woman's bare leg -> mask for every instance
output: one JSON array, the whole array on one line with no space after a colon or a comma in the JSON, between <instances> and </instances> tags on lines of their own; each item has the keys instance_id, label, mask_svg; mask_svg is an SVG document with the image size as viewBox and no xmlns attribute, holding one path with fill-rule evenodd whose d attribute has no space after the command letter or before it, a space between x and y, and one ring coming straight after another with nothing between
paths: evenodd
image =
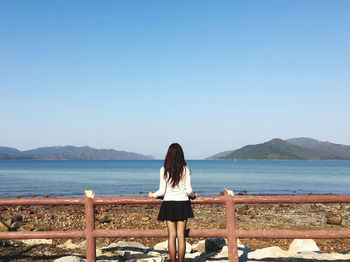
<instances>
[{"instance_id":1,"label":"woman's bare leg","mask_svg":"<svg viewBox=\"0 0 350 262\"><path fill-rule=\"evenodd\" d=\"M179 262L183 262L184 260L186 246L185 241L185 231L187 220L183 220L185 221L177 221L176 224L177 235L178 245L178 260Z\"/></svg>"},{"instance_id":2,"label":"woman's bare leg","mask_svg":"<svg viewBox=\"0 0 350 262\"><path fill-rule=\"evenodd\" d=\"M176 260L176 232L177 234L176 226L176 222L168 221L166 221L167 225L168 233L168 249L170 258L172 262L175 262Z\"/></svg>"}]
</instances>

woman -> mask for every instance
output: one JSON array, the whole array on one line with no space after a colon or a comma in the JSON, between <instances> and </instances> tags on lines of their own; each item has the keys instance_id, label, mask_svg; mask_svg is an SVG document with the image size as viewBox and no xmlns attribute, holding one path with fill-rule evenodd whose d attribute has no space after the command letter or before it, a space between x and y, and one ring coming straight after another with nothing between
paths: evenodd
<instances>
[{"instance_id":1,"label":"woman","mask_svg":"<svg viewBox=\"0 0 350 262\"><path fill-rule=\"evenodd\" d=\"M184 260L185 252L185 231L187 219L194 217L194 216L189 198L193 198L198 195L192 191L191 182L191 172L185 161L183 151L180 145L176 143L172 143L169 148L165 158L164 165L160 170L160 183L159 190L154 193L149 192L149 197L158 198L156 197L165 196L159 211L158 220L162 221L166 221L168 232L168 248L171 261L175 262L176 258L176 237L178 241L178 261L181 262Z\"/></svg>"}]
</instances>

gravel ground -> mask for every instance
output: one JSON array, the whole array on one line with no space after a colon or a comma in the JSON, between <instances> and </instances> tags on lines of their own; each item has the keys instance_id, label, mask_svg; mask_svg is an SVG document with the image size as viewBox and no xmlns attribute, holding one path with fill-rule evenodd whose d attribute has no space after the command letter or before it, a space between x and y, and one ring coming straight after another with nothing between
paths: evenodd
<instances>
[{"instance_id":1,"label":"gravel ground","mask_svg":"<svg viewBox=\"0 0 350 262\"><path fill-rule=\"evenodd\" d=\"M350 229L350 204L251 204L247 205L236 205L236 226L240 229L306 229L339 230ZM83 230L85 225L84 218L84 206L57 206L16 206L0 207L0 221L5 222L11 219L18 222L17 227L24 225L31 225L36 230ZM96 206L96 229L166 229L165 223L157 221L159 205L113 205L105 206ZM0 240L0 261L50 261L63 255L68 255L74 253L83 254L86 252L83 247L72 250L56 247L68 240L54 240L54 244L48 245L25 246L20 240ZM197 204L193 206L195 218L188 221L188 229L225 228L225 209L223 205L211 205ZM241 243L254 250L275 245L287 250L292 240L282 239L241 239ZM334 240L315 240L322 252L328 253L335 252L344 252L350 250L350 239L338 239ZM339 215L343 218L340 225L328 224L326 216L330 213ZM131 239L150 247L166 239ZM97 239L97 247L105 246L119 239ZM198 242L198 239L186 239L191 244ZM81 243L84 239L74 239L72 243Z\"/></svg>"}]
</instances>

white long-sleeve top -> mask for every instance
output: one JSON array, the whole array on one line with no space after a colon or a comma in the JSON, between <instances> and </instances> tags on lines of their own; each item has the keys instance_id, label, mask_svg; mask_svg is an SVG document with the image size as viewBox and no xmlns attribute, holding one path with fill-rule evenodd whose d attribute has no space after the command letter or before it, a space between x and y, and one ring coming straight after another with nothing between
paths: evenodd
<instances>
[{"instance_id":1,"label":"white long-sleeve top","mask_svg":"<svg viewBox=\"0 0 350 262\"><path fill-rule=\"evenodd\" d=\"M164 197L163 201L184 201L189 200L189 196L191 197L195 196L191 186L191 172L189 167L185 165L183 173L184 171L184 173L177 186L173 187L171 185L170 181L164 177L164 173L165 169L163 166L160 170L160 181L159 190L153 193L153 197L157 198L164 195Z\"/></svg>"}]
</instances>

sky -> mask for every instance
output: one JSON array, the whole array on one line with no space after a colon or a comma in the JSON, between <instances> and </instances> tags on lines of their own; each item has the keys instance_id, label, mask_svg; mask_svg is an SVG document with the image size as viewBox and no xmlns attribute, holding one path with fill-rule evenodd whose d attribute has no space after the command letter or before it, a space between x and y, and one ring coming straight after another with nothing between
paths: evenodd
<instances>
[{"instance_id":1,"label":"sky","mask_svg":"<svg viewBox=\"0 0 350 262\"><path fill-rule=\"evenodd\" d=\"M67 145L82 146L87 145L97 148L110 148L146 154L163 159L170 143L177 142L182 145L187 159L202 159L222 151L236 149L249 144L262 143L274 138L312 137L318 140L350 145L350 0L288 0L282 1L240 0L136 1L21 0L0 0L0 146L14 147L22 150L45 146Z\"/></svg>"}]
</instances>

